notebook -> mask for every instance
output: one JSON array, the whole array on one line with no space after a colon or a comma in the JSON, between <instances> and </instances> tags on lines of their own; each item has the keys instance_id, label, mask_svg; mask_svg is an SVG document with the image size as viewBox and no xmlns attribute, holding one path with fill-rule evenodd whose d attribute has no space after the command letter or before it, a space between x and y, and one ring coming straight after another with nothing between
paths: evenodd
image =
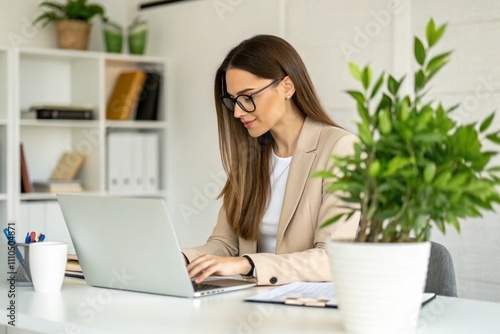
<instances>
[{"instance_id":1,"label":"notebook","mask_svg":"<svg viewBox=\"0 0 500 334\"><path fill-rule=\"evenodd\" d=\"M211 278L200 284L194 283L189 277L175 230L164 201L159 198L134 198L71 194L58 194L57 197L87 283L92 286L158 294L183 297L198 297L255 286L255 282L242 279L224 278Z\"/></svg>"}]
</instances>

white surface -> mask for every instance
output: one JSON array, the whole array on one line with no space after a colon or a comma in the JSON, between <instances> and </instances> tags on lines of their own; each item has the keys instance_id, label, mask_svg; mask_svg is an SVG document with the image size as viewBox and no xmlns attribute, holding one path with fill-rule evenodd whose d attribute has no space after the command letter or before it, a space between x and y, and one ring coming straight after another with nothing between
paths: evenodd
<instances>
[{"instance_id":1,"label":"white surface","mask_svg":"<svg viewBox=\"0 0 500 334\"><path fill-rule=\"evenodd\" d=\"M196 299L180 298L88 287L82 280L67 278L60 293L52 294L35 293L32 288L17 288L17 318L16 327L43 333L181 333L298 333L345 333L341 324L339 310L244 302L242 299L270 289L265 287L254 288ZM441 334L445 333L464 334L476 333L487 334L496 334L500 332L500 323L497 318L500 313L500 304L453 298L439 297L422 308L417 327L417 334ZM0 324L6 324L6 310L3 306L0 310ZM7 293L3 285L0 294L3 301Z\"/></svg>"},{"instance_id":2,"label":"white surface","mask_svg":"<svg viewBox=\"0 0 500 334\"><path fill-rule=\"evenodd\" d=\"M38 243L33 243L29 245L29 259L31 276L33 283L34 290L39 293L54 293L60 291L63 282L67 259L67 243L55 242L42 242Z\"/></svg>"}]
</instances>

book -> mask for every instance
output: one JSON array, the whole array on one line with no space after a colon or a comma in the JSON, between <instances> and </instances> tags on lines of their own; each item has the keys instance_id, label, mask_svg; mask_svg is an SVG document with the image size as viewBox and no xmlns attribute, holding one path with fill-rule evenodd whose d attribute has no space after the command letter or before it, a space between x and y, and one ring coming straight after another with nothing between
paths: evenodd
<instances>
[{"instance_id":1,"label":"book","mask_svg":"<svg viewBox=\"0 0 500 334\"><path fill-rule=\"evenodd\" d=\"M21 112L21 119L57 119L62 120L60 119L67 120L89 120L93 119L93 112L90 110L57 110L53 109L51 110L45 109L41 110L32 110L25 112Z\"/></svg>"},{"instance_id":2,"label":"book","mask_svg":"<svg viewBox=\"0 0 500 334\"><path fill-rule=\"evenodd\" d=\"M86 120L93 119L94 106L90 104L44 104L40 105L34 105L30 106L29 110L21 113L21 118L24 119L81 119Z\"/></svg>"},{"instance_id":3,"label":"book","mask_svg":"<svg viewBox=\"0 0 500 334\"><path fill-rule=\"evenodd\" d=\"M76 254L68 254L68 257L65 271L65 275L71 277L84 278L82 269L80 265L77 257Z\"/></svg>"},{"instance_id":4,"label":"book","mask_svg":"<svg viewBox=\"0 0 500 334\"><path fill-rule=\"evenodd\" d=\"M124 72L120 74L116 82L107 105L106 116L107 120L129 120L136 106L146 78L146 72L137 70L139 71Z\"/></svg>"},{"instance_id":5,"label":"book","mask_svg":"<svg viewBox=\"0 0 500 334\"><path fill-rule=\"evenodd\" d=\"M83 190L81 182L79 181L34 181L33 184L34 191L39 192L48 192L52 193L67 192L79 192Z\"/></svg>"},{"instance_id":6,"label":"book","mask_svg":"<svg viewBox=\"0 0 500 334\"><path fill-rule=\"evenodd\" d=\"M140 97L137 106L135 117L136 120L158 120L158 113L160 93L162 84L162 77L160 74L152 72L148 72L146 77Z\"/></svg>"},{"instance_id":7,"label":"book","mask_svg":"<svg viewBox=\"0 0 500 334\"><path fill-rule=\"evenodd\" d=\"M73 151L69 152L64 152L61 156L49 179L55 181L59 180L64 181L62 180L69 181L74 180L81 168L85 159L85 155L79 152Z\"/></svg>"},{"instance_id":8,"label":"book","mask_svg":"<svg viewBox=\"0 0 500 334\"><path fill-rule=\"evenodd\" d=\"M24 193L28 193L32 191L32 186L30 180L25 156L23 144L21 142L20 147L20 157L21 177L21 192Z\"/></svg>"}]
</instances>

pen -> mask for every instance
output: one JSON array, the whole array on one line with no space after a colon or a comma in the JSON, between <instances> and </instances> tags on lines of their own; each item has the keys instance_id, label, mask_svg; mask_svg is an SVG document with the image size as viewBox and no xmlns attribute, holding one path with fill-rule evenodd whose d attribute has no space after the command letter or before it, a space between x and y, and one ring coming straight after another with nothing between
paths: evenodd
<instances>
[{"instance_id":1,"label":"pen","mask_svg":"<svg viewBox=\"0 0 500 334\"><path fill-rule=\"evenodd\" d=\"M28 272L28 270L25 264L24 258L23 257L16 244L17 244L15 239L11 234L8 229L9 228L4 228L4 230L3 231L9 243L14 243L15 252L19 262L24 270L24 274L26 279L27 278L26 276Z\"/></svg>"}]
</instances>

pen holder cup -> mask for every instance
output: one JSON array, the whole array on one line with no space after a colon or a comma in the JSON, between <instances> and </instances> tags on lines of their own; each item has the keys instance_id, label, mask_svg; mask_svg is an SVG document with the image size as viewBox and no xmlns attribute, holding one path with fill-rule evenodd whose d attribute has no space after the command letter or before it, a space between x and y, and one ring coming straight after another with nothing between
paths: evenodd
<instances>
[{"instance_id":1,"label":"pen holder cup","mask_svg":"<svg viewBox=\"0 0 500 334\"><path fill-rule=\"evenodd\" d=\"M16 273L15 277L17 286L33 286L30 269L29 253L30 247L29 249L29 244L23 243L18 243L15 245L16 257Z\"/></svg>"}]
</instances>

